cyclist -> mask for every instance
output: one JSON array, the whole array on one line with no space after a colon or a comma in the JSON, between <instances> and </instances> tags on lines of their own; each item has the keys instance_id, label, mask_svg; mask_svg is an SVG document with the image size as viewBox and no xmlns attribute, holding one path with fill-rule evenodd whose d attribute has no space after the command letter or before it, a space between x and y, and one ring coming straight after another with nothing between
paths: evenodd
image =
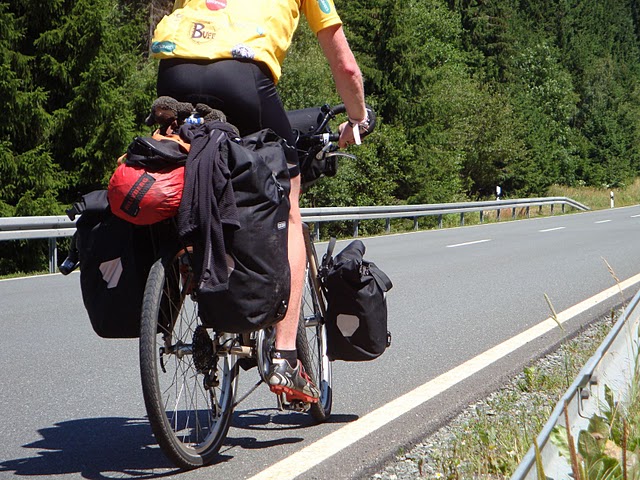
<instances>
[{"instance_id":1,"label":"cyclist","mask_svg":"<svg viewBox=\"0 0 640 480\"><path fill-rule=\"evenodd\" d=\"M235 125L243 136L269 127L294 147L295 140L286 114L275 86L281 74L281 66L302 12L316 35L332 72L337 90L345 106L349 120L340 126L340 148L360 141L360 133L364 133L369 125L365 106L362 75L344 34L341 21L331 0L273 0L268 2L251 0L176 0L172 14L165 17L156 28L151 48L153 56L160 59L157 86L157 96L166 95L185 102L206 103L223 111L230 123ZM300 175L296 151L292 148L287 155L291 176L288 250L291 273L291 291L287 315L276 327L275 352L268 383L275 394L285 393L289 401L317 402L320 392L305 373L296 351L296 337L304 279L305 253L299 205Z\"/></svg>"}]
</instances>

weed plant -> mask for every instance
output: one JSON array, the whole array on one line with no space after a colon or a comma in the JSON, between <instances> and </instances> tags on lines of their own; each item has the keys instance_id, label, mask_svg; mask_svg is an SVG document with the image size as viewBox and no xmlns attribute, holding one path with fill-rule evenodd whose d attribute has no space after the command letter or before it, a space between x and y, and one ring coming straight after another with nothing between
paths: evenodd
<instances>
[{"instance_id":1,"label":"weed plant","mask_svg":"<svg viewBox=\"0 0 640 480\"><path fill-rule=\"evenodd\" d=\"M640 405L639 373L636 363L636 370L626 402L616 402L612 391L605 385L605 404L601 411L590 418L588 428L579 432L577 444L564 426L555 426L551 439L571 467L573 477L577 480L635 480L640 479ZM545 471L539 470L543 477Z\"/></svg>"}]
</instances>

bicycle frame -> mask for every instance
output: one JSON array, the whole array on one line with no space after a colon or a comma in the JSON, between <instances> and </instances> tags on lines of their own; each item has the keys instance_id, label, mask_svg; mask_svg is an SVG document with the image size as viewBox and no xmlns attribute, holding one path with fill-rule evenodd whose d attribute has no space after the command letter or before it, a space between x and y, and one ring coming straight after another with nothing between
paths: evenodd
<instances>
[{"instance_id":1,"label":"bicycle frame","mask_svg":"<svg viewBox=\"0 0 640 480\"><path fill-rule=\"evenodd\" d=\"M275 326L271 326L246 334L239 335L240 342L228 345L223 341L215 351L216 355L233 355L240 359L253 359L257 363L260 380L244 395L234 402L234 407L241 403L263 383L267 383L271 362L271 354L275 344ZM316 309L314 309L315 314L311 316L305 316L299 320L304 322L304 328L315 327L321 324L326 314L326 294L320 279L320 272L317 254L310 233L308 225L304 222L302 226L308 270L307 277L314 292L312 296ZM284 399L279 398L278 405L281 410L300 410L299 406L291 407ZM324 368L329 368L328 361Z\"/></svg>"}]
</instances>

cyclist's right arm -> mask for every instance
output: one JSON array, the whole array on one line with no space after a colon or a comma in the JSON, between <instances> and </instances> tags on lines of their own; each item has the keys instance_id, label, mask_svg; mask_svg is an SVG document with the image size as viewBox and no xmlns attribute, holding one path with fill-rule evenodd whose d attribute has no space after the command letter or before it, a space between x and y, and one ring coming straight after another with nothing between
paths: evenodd
<instances>
[{"instance_id":1,"label":"cyclist's right arm","mask_svg":"<svg viewBox=\"0 0 640 480\"><path fill-rule=\"evenodd\" d=\"M341 25L333 25L318 31L317 37L332 72L337 90L346 108L347 114L350 120L355 123L366 120L367 114L364 98L364 92L362 75L355 58L348 44ZM338 128L341 133L338 145L342 148L355 142L353 131L349 123L345 122Z\"/></svg>"}]
</instances>

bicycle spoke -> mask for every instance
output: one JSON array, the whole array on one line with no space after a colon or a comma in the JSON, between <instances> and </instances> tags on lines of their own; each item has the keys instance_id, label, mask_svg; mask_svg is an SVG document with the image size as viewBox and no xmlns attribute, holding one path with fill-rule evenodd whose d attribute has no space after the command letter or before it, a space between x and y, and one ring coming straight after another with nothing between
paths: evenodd
<instances>
[{"instance_id":1,"label":"bicycle spoke","mask_svg":"<svg viewBox=\"0 0 640 480\"><path fill-rule=\"evenodd\" d=\"M233 395L238 368L230 354L217 355L211 345L219 341L215 336L213 341L204 327L200 326L196 303L186 294L185 281L181 281L177 268L169 268L165 271L162 264L157 262L152 269L145 293L142 322L144 326L141 332L141 369L145 399L151 425L158 442L165 452L179 467L192 468L211 461L221 446L230 424L233 406Z\"/></svg>"}]
</instances>

